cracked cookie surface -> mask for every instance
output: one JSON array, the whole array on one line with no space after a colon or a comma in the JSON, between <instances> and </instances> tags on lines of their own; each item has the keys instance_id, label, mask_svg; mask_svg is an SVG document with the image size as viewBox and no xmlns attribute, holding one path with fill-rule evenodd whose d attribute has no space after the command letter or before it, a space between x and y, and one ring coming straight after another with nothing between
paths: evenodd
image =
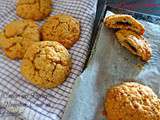
<instances>
[{"instance_id":1,"label":"cracked cookie surface","mask_svg":"<svg viewBox=\"0 0 160 120\"><path fill-rule=\"evenodd\" d=\"M44 24L41 29L41 34L43 38L43 40L57 41L58 42L65 46L67 48L68 48L72 47L74 43L79 40L80 32L80 26L79 21L72 17L67 15L61 14L60 14L53 16L49 17L47 21Z\"/></svg>"},{"instance_id":2,"label":"cracked cookie surface","mask_svg":"<svg viewBox=\"0 0 160 120\"><path fill-rule=\"evenodd\" d=\"M49 15L52 9L52 0L18 0L17 2L16 11L17 15L23 18L28 19L39 20L43 19Z\"/></svg>"},{"instance_id":3,"label":"cracked cookie surface","mask_svg":"<svg viewBox=\"0 0 160 120\"><path fill-rule=\"evenodd\" d=\"M23 58L23 57L25 53L27 48L34 42L40 41L40 37L38 25L33 21L31 20L16 20L11 22L5 26L3 31L0 32L0 46L7 56L12 59L19 59Z\"/></svg>"},{"instance_id":4,"label":"cracked cookie surface","mask_svg":"<svg viewBox=\"0 0 160 120\"><path fill-rule=\"evenodd\" d=\"M113 87L108 90L106 98L105 109L107 113L107 116L108 120L160 120L160 101L157 96L152 90L152 89L146 86L142 85L138 83L132 82L126 82L119 85L117 85Z\"/></svg>"},{"instance_id":5,"label":"cracked cookie surface","mask_svg":"<svg viewBox=\"0 0 160 120\"><path fill-rule=\"evenodd\" d=\"M29 47L22 61L21 68L21 72L27 80L28 80L33 84L42 88L52 88L57 86L61 84L66 79L69 74L71 66L71 60L70 55L65 47L59 43L54 41L44 41L35 43L30 47Z\"/></svg>"}]
</instances>

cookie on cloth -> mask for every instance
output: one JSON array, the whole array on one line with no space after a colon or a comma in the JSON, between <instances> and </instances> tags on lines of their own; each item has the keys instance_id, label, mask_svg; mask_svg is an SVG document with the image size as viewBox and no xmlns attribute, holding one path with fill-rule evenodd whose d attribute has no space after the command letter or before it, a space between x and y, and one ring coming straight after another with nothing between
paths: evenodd
<instances>
[{"instance_id":1,"label":"cookie on cloth","mask_svg":"<svg viewBox=\"0 0 160 120\"><path fill-rule=\"evenodd\" d=\"M107 120L160 120L160 101L157 96L152 90L152 89L147 86L145 86L135 82L126 82L112 87L108 90L105 103L105 108L107 115Z\"/></svg>"},{"instance_id":2,"label":"cookie on cloth","mask_svg":"<svg viewBox=\"0 0 160 120\"><path fill-rule=\"evenodd\" d=\"M134 31L139 34L142 35L143 35L145 31L144 27L141 23L131 16L130 15L122 14L115 14L117 15L112 15L105 18L104 23L106 26L106 27L111 28L126 29Z\"/></svg>"},{"instance_id":3,"label":"cookie on cloth","mask_svg":"<svg viewBox=\"0 0 160 120\"><path fill-rule=\"evenodd\" d=\"M67 48L71 48L76 41L78 41L80 36L80 24L78 20L68 15L60 14L57 15L49 17L47 21L44 24L41 29L41 33L43 40L56 41L60 43L66 47Z\"/></svg>"},{"instance_id":4,"label":"cookie on cloth","mask_svg":"<svg viewBox=\"0 0 160 120\"><path fill-rule=\"evenodd\" d=\"M45 18L51 13L52 7L52 0L18 0L17 3L16 7L16 11L17 15L23 18L27 19L40 20Z\"/></svg>"},{"instance_id":5,"label":"cookie on cloth","mask_svg":"<svg viewBox=\"0 0 160 120\"><path fill-rule=\"evenodd\" d=\"M21 68L21 72L24 77L30 82L35 85L42 88L53 88L59 85L66 80L66 79L70 72L71 64L71 60L70 55L65 47L59 43L54 41L41 41L43 42L38 42L29 47L22 61Z\"/></svg>"},{"instance_id":6,"label":"cookie on cloth","mask_svg":"<svg viewBox=\"0 0 160 120\"><path fill-rule=\"evenodd\" d=\"M40 41L39 27L38 26L34 21L30 20L16 20L9 23L5 26L3 31L0 32L0 46L7 56L12 59L19 59L23 58L23 57L25 53L27 48L34 42Z\"/></svg>"},{"instance_id":7,"label":"cookie on cloth","mask_svg":"<svg viewBox=\"0 0 160 120\"><path fill-rule=\"evenodd\" d=\"M128 49L130 52L140 57L143 61L147 61L151 58L152 52L151 48L149 44L146 39L142 36L139 35L132 31L128 30L120 30L116 32L116 36L121 45Z\"/></svg>"}]
</instances>

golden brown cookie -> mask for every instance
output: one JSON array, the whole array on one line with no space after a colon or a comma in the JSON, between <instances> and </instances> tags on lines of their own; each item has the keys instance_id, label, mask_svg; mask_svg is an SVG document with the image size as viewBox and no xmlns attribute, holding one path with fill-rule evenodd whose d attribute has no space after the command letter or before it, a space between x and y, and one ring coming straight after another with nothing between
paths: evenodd
<instances>
[{"instance_id":1,"label":"golden brown cookie","mask_svg":"<svg viewBox=\"0 0 160 120\"><path fill-rule=\"evenodd\" d=\"M49 14L50 12L51 14L52 6L52 0L18 0L17 2L16 11L17 15L23 18L27 19L40 20L47 17Z\"/></svg>"},{"instance_id":2,"label":"golden brown cookie","mask_svg":"<svg viewBox=\"0 0 160 120\"><path fill-rule=\"evenodd\" d=\"M141 23L131 16L130 15L122 14L115 14L117 15L112 15L105 18L104 23L106 26L106 27L111 28L126 29L134 31L141 35L143 35L145 31L144 27Z\"/></svg>"},{"instance_id":3,"label":"golden brown cookie","mask_svg":"<svg viewBox=\"0 0 160 120\"><path fill-rule=\"evenodd\" d=\"M66 47L67 48L68 48L72 47L75 42L79 40L80 32L80 26L79 21L72 17L67 15L61 14L60 14L53 16L49 17L47 21L44 24L41 29L41 33L43 38L43 40L56 41L60 43Z\"/></svg>"},{"instance_id":4,"label":"golden brown cookie","mask_svg":"<svg viewBox=\"0 0 160 120\"><path fill-rule=\"evenodd\" d=\"M132 82L128 82L118 85L115 86L109 89L107 93L105 105L105 109L107 113L107 120L160 120L160 101L157 96L152 90L152 89L146 86L142 85L138 83Z\"/></svg>"},{"instance_id":5,"label":"golden brown cookie","mask_svg":"<svg viewBox=\"0 0 160 120\"><path fill-rule=\"evenodd\" d=\"M31 20L16 20L11 22L5 26L3 31L0 34L0 46L4 51L7 56L12 59L19 59L23 58L23 57L25 53L27 48L34 42L40 41L40 37L38 25L33 21Z\"/></svg>"},{"instance_id":6,"label":"golden brown cookie","mask_svg":"<svg viewBox=\"0 0 160 120\"><path fill-rule=\"evenodd\" d=\"M152 51L150 46L146 39L142 36L139 35L132 31L128 30L120 30L116 32L116 36L121 45L128 49L130 52L136 55L140 56L140 58L144 61L148 61L151 57Z\"/></svg>"},{"instance_id":7,"label":"golden brown cookie","mask_svg":"<svg viewBox=\"0 0 160 120\"><path fill-rule=\"evenodd\" d=\"M46 88L52 88L57 86L61 84L66 79L69 74L71 65L71 60L70 55L65 47L59 43L54 41L41 41L43 42L38 42L29 47L22 61L21 68L21 72L25 78L33 84L39 86L37 87Z\"/></svg>"}]
</instances>

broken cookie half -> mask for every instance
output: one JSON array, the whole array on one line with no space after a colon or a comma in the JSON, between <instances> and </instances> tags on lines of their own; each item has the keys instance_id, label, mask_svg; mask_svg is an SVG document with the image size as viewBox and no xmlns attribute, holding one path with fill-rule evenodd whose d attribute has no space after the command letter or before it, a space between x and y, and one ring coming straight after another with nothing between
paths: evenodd
<instances>
[{"instance_id":1,"label":"broken cookie half","mask_svg":"<svg viewBox=\"0 0 160 120\"><path fill-rule=\"evenodd\" d=\"M145 39L144 37L139 35L132 31L128 30L120 30L116 32L116 36L121 45L128 49L130 52L138 56L140 56L140 58L144 61L148 61L151 57L152 52L151 48L149 44Z\"/></svg>"},{"instance_id":2,"label":"broken cookie half","mask_svg":"<svg viewBox=\"0 0 160 120\"><path fill-rule=\"evenodd\" d=\"M106 27L111 28L120 29L124 29L131 30L141 35L143 35L145 31L144 27L141 23L131 16L130 15L122 14L115 14L117 15L112 15L105 18L104 23L106 26Z\"/></svg>"}]
</instances>

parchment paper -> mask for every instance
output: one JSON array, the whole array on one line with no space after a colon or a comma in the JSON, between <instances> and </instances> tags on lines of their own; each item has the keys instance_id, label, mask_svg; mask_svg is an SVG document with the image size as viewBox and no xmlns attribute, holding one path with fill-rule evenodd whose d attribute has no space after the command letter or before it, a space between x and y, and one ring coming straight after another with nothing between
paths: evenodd
<instances>
[{"instance_id":1,"label":"parchment paper","mask_svg":"<svg viewBox=\"0 0 160 120\"><path fill-rule=\"evenodd\" d=\"M102 113L104 109L104 100L107 89L113 85L125 81L129 81L132 79L143 84L150 86L159 97L160 95L160 25L153 24L146 21L143 21L139 20L145 27L145 33L144 37L148 39L148 41L151 45L152 51L152 56L151 60L147 63L142 62L138 57L133 55L127 50L118 43L115 36L114 31L108 29L102 25L101 31L94 49L92 52L93 55L91 59L87 68L77 81L74 87L70 102L67 107L64 115L63 120L106 120ZM106 15L110 15L112 13L108 11Z\"/></svg>"}]
</instances>

